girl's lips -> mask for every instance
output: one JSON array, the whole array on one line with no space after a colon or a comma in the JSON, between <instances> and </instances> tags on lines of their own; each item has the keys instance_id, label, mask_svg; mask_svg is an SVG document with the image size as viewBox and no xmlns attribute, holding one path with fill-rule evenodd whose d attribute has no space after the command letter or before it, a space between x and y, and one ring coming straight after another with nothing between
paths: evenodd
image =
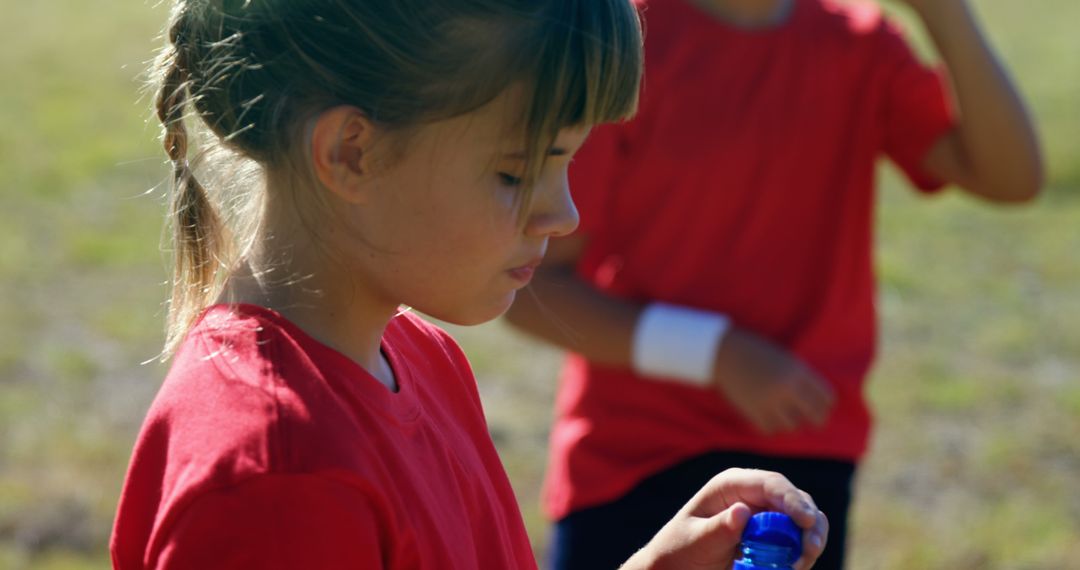
<instances>
[{"instance_id":1,"label":"girl's lips","mask_svg":"<svg viewBox=\"0 0 1080 570\"><path fill-rule=\"evenodd\" d=\"M540 264L542 260L542 257L537 257L525 265L511 269L508 272L512 278L523 283L528 283L532 278L536 269Z\"/></svg>"},{"instance_id":2,"label":"girl's lips","mask_svg":"<svg viewBox=\"0 0 1080 570\"><path fill-rule=\"evenodd\" d=\"M513 279L527 284L532 278L535 272L535 268L532 266L525 266L512 269L508 272Z\"/></svg>"}]
</instances>

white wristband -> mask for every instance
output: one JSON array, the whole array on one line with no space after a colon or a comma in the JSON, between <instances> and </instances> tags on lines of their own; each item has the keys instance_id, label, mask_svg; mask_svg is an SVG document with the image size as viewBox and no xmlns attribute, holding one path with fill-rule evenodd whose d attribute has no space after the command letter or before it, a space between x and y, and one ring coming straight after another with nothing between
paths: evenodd
<instances>
[{"instance_id":1,"label":"white wristband","mask_svg":"<svg viewBox=\"0 0 1080 570\"><path fill-rule=\"evenodd\" d=\"M730 319L722 314L661 303L654 303L647 306L638 319L634 333L632 352L632 364L634 371L644 376L677 379L701 386L707 385L710 381L717 350L730 326Z\"/></svg>"}]
</instances>

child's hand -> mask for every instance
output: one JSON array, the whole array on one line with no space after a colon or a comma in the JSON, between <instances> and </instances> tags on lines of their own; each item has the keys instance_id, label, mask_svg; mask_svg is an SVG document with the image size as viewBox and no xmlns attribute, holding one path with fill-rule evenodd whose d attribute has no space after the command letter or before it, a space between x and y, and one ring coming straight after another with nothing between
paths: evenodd
<instances>
[{"instance_id":1,"label":"child's hand","mask_svg":"<svg viewBox=\"0 0 1080 570\"><path fill-rule=\"evenodd\" d=\"M784 349L761 337L743 329L732 328L725 337L717 354L713 374L714 384L724 397L747 419L763 433L774 433L794 430L806 424L820 426L826 421L835 400L833 388L806 364Z\"/></svg>"},{"instance_id":2,"label":"child's hand","mask_svg":"<svg viewBox=\"0 0 1080 570\"><path fill-rule=\"evenodd\" d=\"M729 469L713 478L661 529L655 537L623 566L622 570L708 569L714 570L731 568L737 556L741 534L751 515L762 510L772 510L786 513L804 531L802 556L793 567L797 570L809 569L824 549L828 532L828 522L808 494L795 488L784 476L773 472L739 469Z\"/></svg>"}]
</instances>

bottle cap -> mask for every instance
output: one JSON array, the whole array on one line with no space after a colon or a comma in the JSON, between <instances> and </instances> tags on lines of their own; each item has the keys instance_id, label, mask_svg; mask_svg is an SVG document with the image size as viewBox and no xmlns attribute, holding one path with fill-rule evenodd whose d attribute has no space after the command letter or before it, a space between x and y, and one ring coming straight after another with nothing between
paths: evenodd
<instances>
[{"instance_id":1,"label":"bottle cap","mask_svg":"<svg viewBox=\"0 0 1080 570\"><path fill-rule=\"evenodd\" d=\"M792 564L801 556L802 548L802 531L792 520L788 515L777 512L762 512L752 516L747 525L742 536L744 542L764 543L788 548L791 556L787 564Z\"/></svg>"}]
</instances>

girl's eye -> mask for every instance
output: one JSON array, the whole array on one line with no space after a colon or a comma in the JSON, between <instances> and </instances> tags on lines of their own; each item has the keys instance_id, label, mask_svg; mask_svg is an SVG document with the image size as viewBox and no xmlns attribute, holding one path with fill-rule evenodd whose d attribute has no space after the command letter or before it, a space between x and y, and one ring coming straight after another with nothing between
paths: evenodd
<instances>
[{"instance_id":1,"label":"girl's eye","mask_svg":"<svg viewBox=\"0 0 1080 570\"><path fill-rule=\"evenodd\" d=\"M513 187L520 186L523 181L521 178L513 176L509 174L500 172L498 175L503 185Z\"/></svg>"}]
</instances>

